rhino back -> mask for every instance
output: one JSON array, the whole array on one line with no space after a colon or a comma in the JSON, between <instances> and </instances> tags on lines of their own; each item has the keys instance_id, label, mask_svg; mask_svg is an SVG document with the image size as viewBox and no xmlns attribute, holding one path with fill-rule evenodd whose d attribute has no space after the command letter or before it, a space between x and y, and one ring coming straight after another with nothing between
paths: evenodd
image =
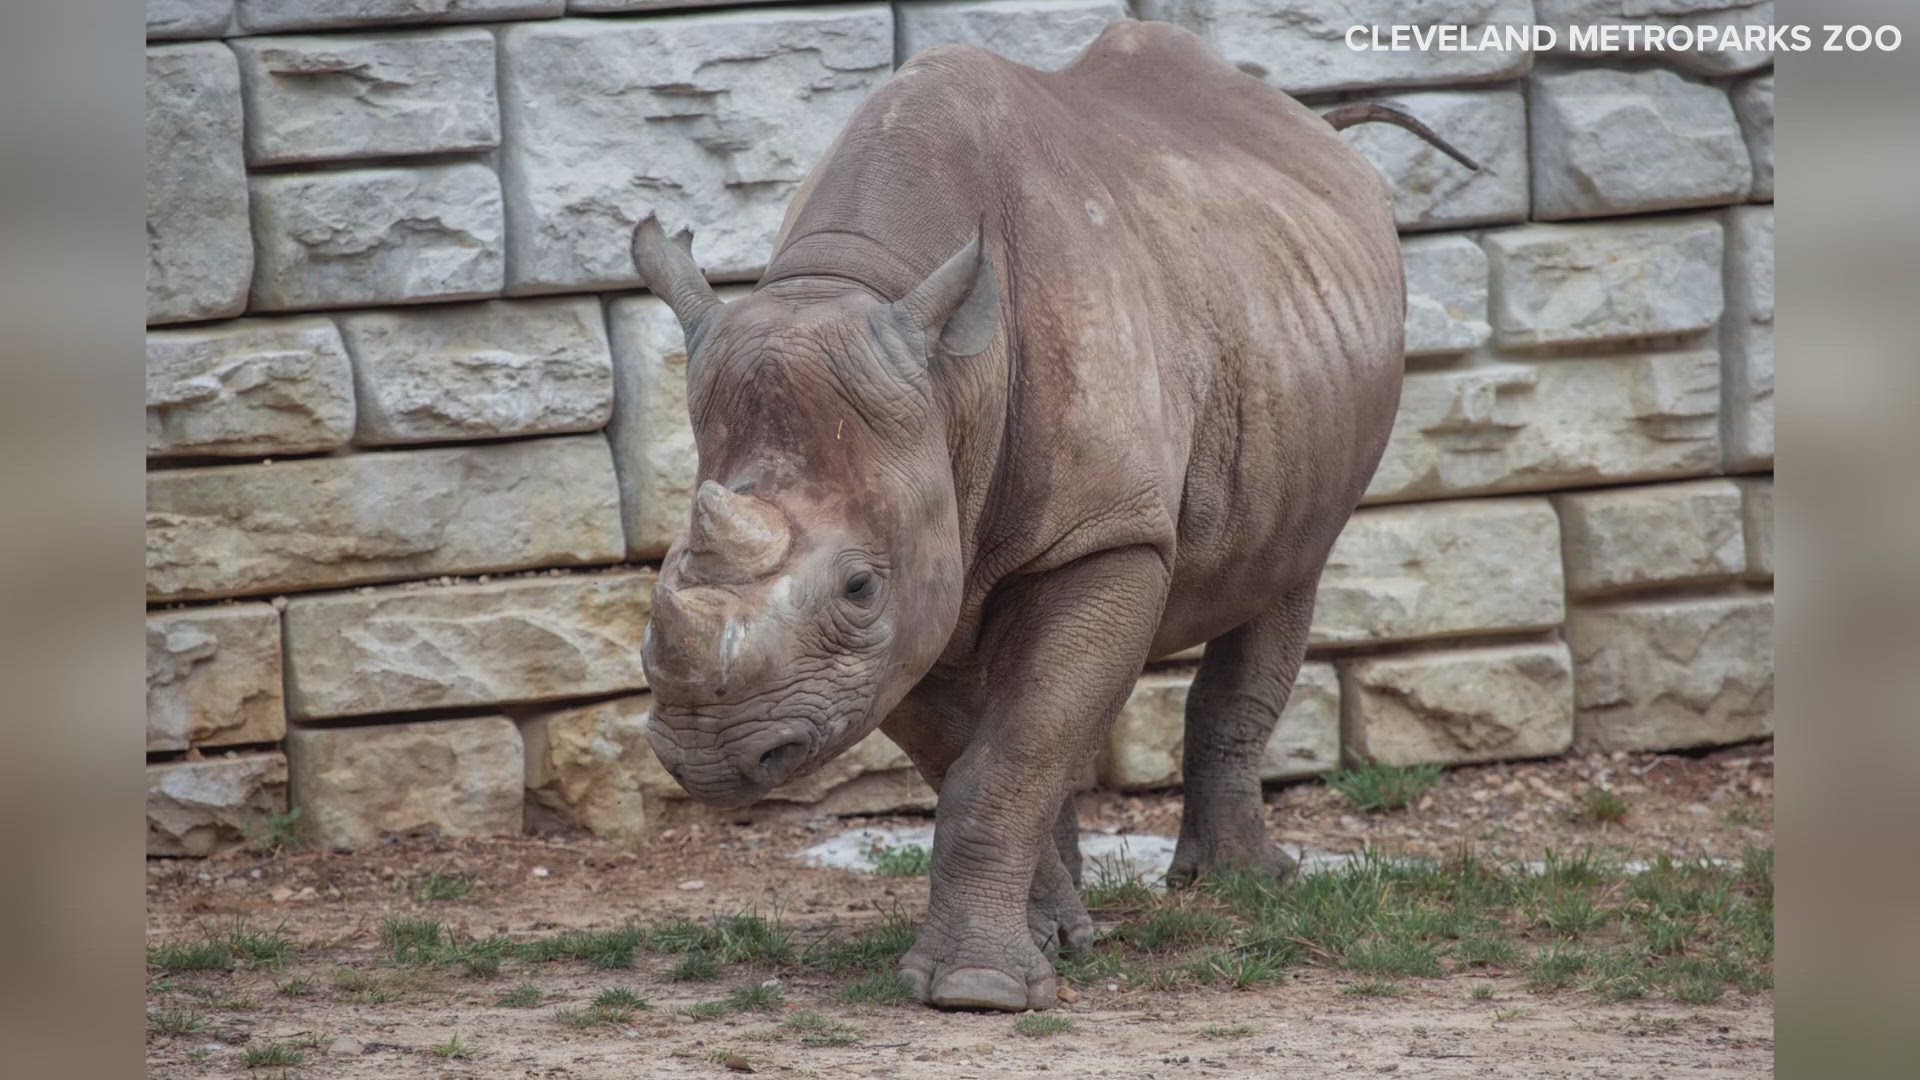
<instances>
[{"instance_id":1,"label":"rhino back","mask_svg":"<svg viewBox=\"0 0 1920 1080\"><path fill-rule=\"evenodd\" d=\"M792 204L765 281L819 274L850 278L897 300L982 227L1008 302L1004 351L968 362L1004 364L1007 382L1004 445L991 499L964 529L988 557L981 588L1002 574L1063 564L1096 549L1141 542L1163 551L1180 590L1259 592L1324 554L1373 472L1397 403L1404 296L1389 192L1374 169L1303 105L1228 65L1191 34L1162 23L1114 23L1071 67L1040 73L971 47L941 47L915 57L861 107Z\"/></svg>"}]
</instances>

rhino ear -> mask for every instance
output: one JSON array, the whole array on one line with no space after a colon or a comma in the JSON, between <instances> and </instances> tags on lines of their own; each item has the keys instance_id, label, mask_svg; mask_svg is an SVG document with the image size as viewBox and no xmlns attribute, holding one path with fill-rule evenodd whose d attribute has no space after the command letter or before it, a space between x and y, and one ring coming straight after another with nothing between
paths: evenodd
<instances>
[{"instance_id":1,"label":"rhino ear","mask_svg":"<svg viewBox=\"0 0 1920 1080\"><path fill-rule=\"evenodd\" d=\"M976 236L892 307L893 317L904 327L917 331L928 339L938 341L940 351L953 356L973 356L990 346L999 325L1000 303L996 276L991 260L984 256L981 234Z\"/></svg>"},{"instance_id":2,"label":"rhino ear","mask_svg":"<svg viewBox=\"0 0 1920 1080\"><path fill-rule=\"evenodd\" d=\"M650 213L635 228L631 243L631 253L636 268L649 290L666 302L676 315L690 348L700 328L721 304L691 255L692 232L686 228L668 239L655 214Z\"/></svg>"}]
</instances>

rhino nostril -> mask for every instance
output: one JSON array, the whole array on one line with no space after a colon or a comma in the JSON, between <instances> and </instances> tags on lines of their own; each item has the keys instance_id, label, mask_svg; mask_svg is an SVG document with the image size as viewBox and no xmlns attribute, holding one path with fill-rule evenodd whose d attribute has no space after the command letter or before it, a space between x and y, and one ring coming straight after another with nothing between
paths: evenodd
<instances>
[{"instance_id":1,"label":"rhino nostril","mask_svg":"<svg viewBox=\"0 0 1920 1080\"><path fill-rule=\"evenodd\" d=\"M804 738L797 738L769 750L760 757L759 766L765 775L777 782L787 776L799 766L806 756L806 743Z\"/></svg>"}]
</instances>

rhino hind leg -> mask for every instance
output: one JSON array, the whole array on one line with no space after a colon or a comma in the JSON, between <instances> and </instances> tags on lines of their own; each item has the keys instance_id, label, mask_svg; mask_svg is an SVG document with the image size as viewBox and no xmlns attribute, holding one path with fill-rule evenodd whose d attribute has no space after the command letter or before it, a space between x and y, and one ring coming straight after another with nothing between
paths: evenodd
<instances>
[{"instance_id":1,"label":"rhino hind leg","mask_svg":"<svg viewBox=\"0 0 1920 1080\"><path fill-rule=\"evenodd\" d=\"M1188 885L1214 871L1235 870L1269 873L1282 881L1294 875L1295 863L1268 837L1259 773L1260 760L1276 723L1289 698L1306 650L1318 575L1311 584L1291 590L1259 616L1209 643L1188 698L1185 715L1182 824L1167 881L1173 888Z\"/></svg>"}]
</instances>

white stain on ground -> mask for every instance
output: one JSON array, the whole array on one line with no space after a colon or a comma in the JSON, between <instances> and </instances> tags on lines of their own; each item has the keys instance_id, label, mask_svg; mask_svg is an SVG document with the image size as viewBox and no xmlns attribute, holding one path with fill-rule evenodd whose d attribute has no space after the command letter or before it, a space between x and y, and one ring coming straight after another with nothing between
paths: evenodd
<instances>
[{"instance_id":1,"label":"white stain on ground","mask_svg":"<svg viewBox=\"0 0 1920 1080\"><path fill-rule=\"evenodd\" d=\"M1085 878L1089 882L1101 879L1137 879L1157 886L1170 866L1175 846L1174 838L1153 834L1085 832L1080 836ZM876 872L875 852L916 847L932 850L933 825L904 828L861 828L849 830L798 853L795 857L811 866L871 873ZM1288 853L1298 860L1302 874L1320 874L1340 870L1364 860L1368 856L1357 853L1311 852L1288 848ZM1621 873L1638 874L1650 868L1649 862L1635 859L1620 865ZM1546 871L1545 861L1530 861L1524 868L1536 876Z\"/></svg>"}]
</instances>

